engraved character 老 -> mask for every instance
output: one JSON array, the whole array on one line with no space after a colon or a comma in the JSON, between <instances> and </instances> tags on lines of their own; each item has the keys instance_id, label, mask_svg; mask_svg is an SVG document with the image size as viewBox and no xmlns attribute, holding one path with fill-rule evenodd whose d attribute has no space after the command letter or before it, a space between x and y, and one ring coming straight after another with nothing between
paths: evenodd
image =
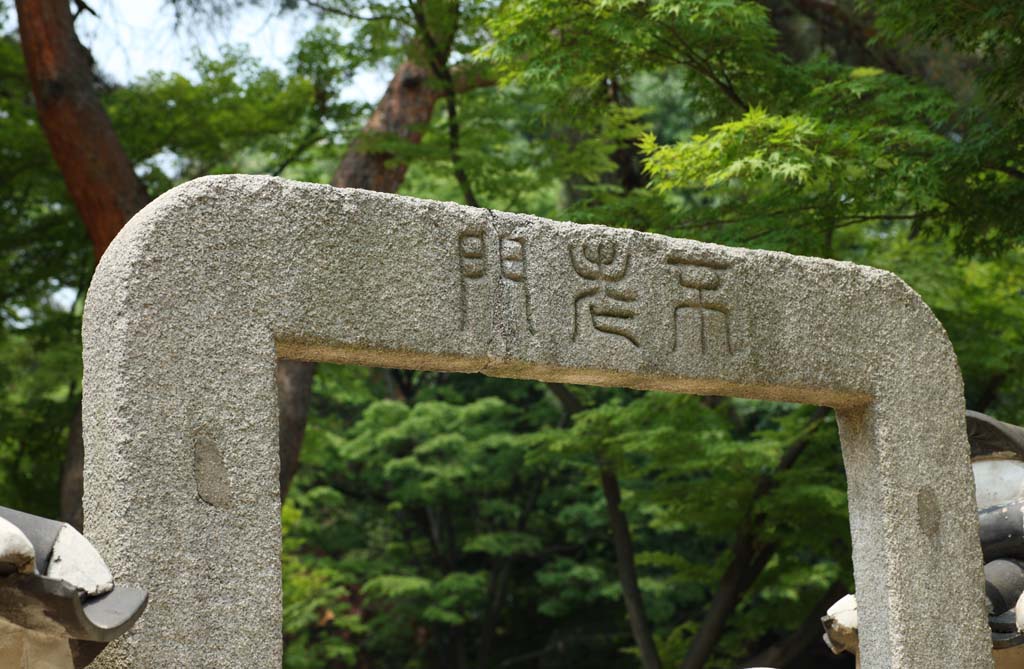
<instances>
[{"instance_id":1,"label":"engraved character \u8001","mask_svg":"<svg viewBox=\"0 0 1024 669\"><path fill-rule=\"evenodd\" d=\"M611 239L586 240L580 245L569 249L571 263L576 274L588 282L588 286L575 294L574 305L573 340L577 340L580 330L580 322L588 313L590 323L595 330L623 338L636 347L640 346L634 323L637 314L634 304L638 297L634 291L622 288L616 285L625 278L629 270L630 254L622 250L617 242Z\"/></svg>"}]
</instances>

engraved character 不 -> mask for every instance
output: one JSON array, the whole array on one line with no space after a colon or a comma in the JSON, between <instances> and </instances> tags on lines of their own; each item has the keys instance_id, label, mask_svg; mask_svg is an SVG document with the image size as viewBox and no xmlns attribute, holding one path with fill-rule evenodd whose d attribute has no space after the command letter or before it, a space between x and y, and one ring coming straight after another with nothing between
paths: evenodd
<instances>
[{"instance_id":1,"label":"engraved character \u4e0d","mask_svg":"<svg viewBox=\"0 0 1024 669\"><path fill-rule=\"evenodd\" d=\"M673 303L672 321L673 335L672 351L685 347L703 354L715 349L731 354L735 352L730 323L730 309L722 300L717 291L721 287L723 274L733 265L726 260L689 257L680 251L673 251L668 254L666 261L672 268L680 286L688 290L688 296Z\"/></svg>"}]
</instances>

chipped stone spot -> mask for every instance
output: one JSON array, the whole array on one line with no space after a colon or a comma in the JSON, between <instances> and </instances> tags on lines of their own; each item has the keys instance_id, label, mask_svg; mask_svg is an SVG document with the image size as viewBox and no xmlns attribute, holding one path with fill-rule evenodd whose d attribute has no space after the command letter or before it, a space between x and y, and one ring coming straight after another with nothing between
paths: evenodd
<instances>
[{"instance_id":1,"label":"chipped stone spot","mask_svg":"<svg viewBox=\"0 0 1024 669\"><path fill-rule=\"evenodd\" d=\"M212 506L220 508L228 508L231 503L231 492L227 469L222 454L209 436L204 434L200 434L195 437L194 444L194 474L196 482L197 493L200 499Z\"/></svg>"},{"instance_id":2,"label":"chipped stone spot","mask_svg":"<svg viewBox=\"0 0 1024 669\"><path fill-rule=\"evenodd\" d=\"M926 536L932 539L937 538L940 529L941 513L939 509L939 501L934 491L928 487L924 487L918 492L917 499L917 508L919 525Z\"/></svg>"}]
</instances>

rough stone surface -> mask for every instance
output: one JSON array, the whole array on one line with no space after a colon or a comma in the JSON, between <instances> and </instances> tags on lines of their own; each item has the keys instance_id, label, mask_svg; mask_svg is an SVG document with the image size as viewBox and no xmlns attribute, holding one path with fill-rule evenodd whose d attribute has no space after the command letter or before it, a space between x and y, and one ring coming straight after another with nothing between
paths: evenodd
<instances>
[{"instance_id":1,"label":"rough stone surface","mask_svg":"<svg viewBox=\"0 0 1024 669\"><path fill-rule=\"evenodd\" d=\"M89 292L84 325L85 512L88 534L111 565L117 582L149 589L152 603L134 630L103 653L97 667L280 667L280 539L275 361L279 357L815 403L836 407L847 473L863 667L867 669L982 668L991 666L960 372L946 334L922 300L895 275L853 264L717 246L625 230L570 224L443 203L259 177L225 176L199 179L167 192L135 216L103 257Z\"/></svg>"}]
</instances>

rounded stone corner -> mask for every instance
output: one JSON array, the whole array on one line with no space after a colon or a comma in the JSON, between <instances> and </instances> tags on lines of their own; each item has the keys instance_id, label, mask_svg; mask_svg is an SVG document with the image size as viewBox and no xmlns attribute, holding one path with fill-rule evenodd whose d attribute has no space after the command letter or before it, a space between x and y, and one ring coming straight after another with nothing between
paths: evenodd
<instances>
[{"instance_id":1,"label":"rounded stone corner","mask_svg":"<svg viewBox=\"0 0 1024 669\"><path fill-rule=\"evenodd\" d=\"M949 364L955 366L959 376L959 364L947 332L935 313L920 294L903 278L891 271L873 268L862 268L871 273L873 280L879 284L879 293L885 296L883 301L887 304L896 305L897 312L891 314L892 318L898 320L903 327L905 340L916 346L922 345L927 337L927 345L937 354L941 353Z\"/></svg>"},{"instance_id":2,"label":"rounded stone corner","mask_svg":"<svg viewBox=\"0 0 1024 669\"><path fill-rule=\"evenodd\" d=\"M262 191L271 190L265 195L278 198L284 190L295 187L297 183L276 177L261 175L225 174L203 176L175 186L158 196L139 211L127 222L100 259L95 274L102 275L121 265L130 264L135 255L145 247L155 233L173 235L179 230L173 222L199 216L205 210L222 210L226 205L251 206L252 198Z\"/></svg>"}]
</instances>

